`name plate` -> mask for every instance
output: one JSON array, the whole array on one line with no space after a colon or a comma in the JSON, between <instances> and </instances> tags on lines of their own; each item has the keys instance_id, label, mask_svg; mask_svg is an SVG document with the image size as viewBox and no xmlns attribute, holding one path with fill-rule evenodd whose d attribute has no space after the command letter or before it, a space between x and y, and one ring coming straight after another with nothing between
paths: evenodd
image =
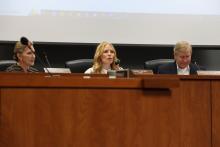
<instances>
[{"instance_id":1,"label":"name plate","mask_svg":"<svg viewBox=\"0 0 220 147\"><path fill-rule=\"evenodd\" d=\"M153 75L153 71L151 70L142 70L136 69L132 69L131 71L133 75Z\"/></svg>"},{"instance_id":2,"label":"name plate","mask_svg":"<svg viewBox=\"0 0 220 147\"><path fill-rule=\"evenodd\" d=\"M70 69L68 68L44 68L44 70L47 74L48 72L51 73L71 73Z\"/></svg>"},{"instance_id":3,"label":"name plate","mask_svg":"<svg viewBox=\"0 0 220 147\"><path fill-rule=\"evenodd\" d=\"M202 71L197 71L197 74L200 75L220 75L220 71L206 71L208 70L204 71L200 70Z\"/></svg>"}]
</instances>

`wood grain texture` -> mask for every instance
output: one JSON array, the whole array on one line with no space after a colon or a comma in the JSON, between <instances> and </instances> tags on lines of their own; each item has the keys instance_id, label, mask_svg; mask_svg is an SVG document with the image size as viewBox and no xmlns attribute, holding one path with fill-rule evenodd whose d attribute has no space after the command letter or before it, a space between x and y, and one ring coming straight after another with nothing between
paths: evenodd
<instances>
[{"instance_id":1,"label":"wood grain texture","mask_svg":"<svg viewBox=\"0 0 220 147\"><path fill-rule=\"evenodd\" d=\"M29 74L27 75L12 75L0 76L2 83L0 83L1 112L0 125L0 147L49 147L47 146L59 147L142 147L211 147L211 120L210 81L207 79L181 78L180 82L176 76L169 84L169 80L173 76L153 76L136 78L112 80L104 77L100 78L83 79L81 76L68 76L51 78L46 80L42 76ZM18 78L11 83L6 80L14 77ZM153 83L153 90L148 84ZM160 84L162 78L162 87ZM19 83L23 81L24 85Z\"/></svg>"},{"instance_id":2,"label":"wood grain texture","mask_svg":"<svg viewBox=\"0 0 220 147\"><path fill-rule=\"evenodd\" d=\"M212 137L213 147L217 147L220 146L220 81L212 81L212 110Z\"/></svg>"},{"instance_id":3,"label":"wood grain texture","mask_svg":"<svg viewBox=\"0 0 220 147\"><path fill-rule=\"evenodd\" d=\"M180 90L181 95L180 99L181 111L181 127L180 125L181 131L181 143L183 147L211 147L211 111L210 82L205 80L184 80L179 83L181 83Z\"/></svg>"},{"instance_id":4,"label":"wood grain texture","mask_svg":"<svg viewBox=\"0 0 220 147\"><path fill-rule=\"evenodd\" d=\"M2 110L3 116L2 120L5 129L2 133L12 141L8 141L3 145L10 147L15 146L20 147L43 146L53 146L57 147L66 146L87 147L91 146L102 147L110 147L114 146L129 147L138 146L136 147L147 146L174 146L178 145L178 127L175 125L169 125L174 123L174 121L178 121L176 112L170 110L174 109L170 106L175 104L169 94L155 94L151 92L145 92L137 90L115 90L103 90L97 89L89 90L75 89L77 90L67 89L32 89L27 88L17 89L5 88L2 93ZM152 97L153 95L158 97L155 99Z\"/></svg>"}]
</instances>

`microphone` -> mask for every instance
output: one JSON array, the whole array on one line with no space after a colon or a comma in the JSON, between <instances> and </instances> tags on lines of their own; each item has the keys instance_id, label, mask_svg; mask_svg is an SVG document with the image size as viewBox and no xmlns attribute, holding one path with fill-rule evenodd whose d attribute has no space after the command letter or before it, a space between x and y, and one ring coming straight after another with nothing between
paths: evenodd
<instances>
[{"instance_id":1,"label":"microphone","mask_svg":"<svg viewBox=\"0 0 220 147\"><path fill-rule=\"evenodd\" d=\"M194 65L199 69L197 70L202 70L200 68L200 64L199 66L195 60Z\"/></svg>"},{"instance_id":2,"label":"microphone","mask_svg":"<svg viewBox=\"0 0 220 147\"><path fill-rule=\"evenodd\" d=\"M48 59L46 52L44 50L43 54L48 66L51 68L52 67Z\"/></svg>"},{"instance_id":3,"label":"microphone","mask_svg":"<svg viewBox=\"0 0 220 147\"><path fill-rule=\"evenodd\" d=\"M52 75L52 73L47 69L45 64L36 52L32 52L34 51L31 49L30 43L29 45L30 42L27 38L23 36L23 37L20 38L20 42L24 45L25 45L30 49L32 53L34 53L36 57L37 57L40 62L41 65L44 69L44 66L46 70L51 77Z\"/></svg>"},{"instance_id":4,"label":"microphone","mask_svg":"<svg viewBox=\"0 0 220 147\"><path fill-rule=\"evenodd\" d=\"M120 60L118 59L115 60L115 65L119 65L120 64Z\"/></svg>"}]
</instances>

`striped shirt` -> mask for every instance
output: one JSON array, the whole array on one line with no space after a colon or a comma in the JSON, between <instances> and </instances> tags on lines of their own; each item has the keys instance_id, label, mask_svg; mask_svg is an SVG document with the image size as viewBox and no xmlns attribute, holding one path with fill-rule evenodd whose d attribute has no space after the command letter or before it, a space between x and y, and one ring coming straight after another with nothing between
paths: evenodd
<instances>
[{"instance_id":1,"label":"striped shirt","mask_svg":"<svg viewBox=\"0 0 220 147\"><path fill-rule=\"evenodd\" d=\"M10 66L6 69L6 72L25 72L22 67L17 64L14 64ZM38 72L40 72L38 70L32 67L29 67L27 70L27 72L33 73Z\"/></svg>"}]
</instances>

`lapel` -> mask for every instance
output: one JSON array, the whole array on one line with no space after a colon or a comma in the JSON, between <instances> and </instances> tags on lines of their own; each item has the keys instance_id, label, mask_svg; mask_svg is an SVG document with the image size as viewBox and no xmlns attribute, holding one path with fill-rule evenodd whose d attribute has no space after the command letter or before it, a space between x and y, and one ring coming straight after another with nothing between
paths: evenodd
<instances>
[{"instance_id":1,"label":"lapel","mask_svg":"<svg viewBox=\"0 0 220 147\"><path fill-rule=\"evenodd\" d=\"M177 74L177 67L176 62L173 62L172 65L171 71L173 74Z\"/></svg>"}]
</instances>

